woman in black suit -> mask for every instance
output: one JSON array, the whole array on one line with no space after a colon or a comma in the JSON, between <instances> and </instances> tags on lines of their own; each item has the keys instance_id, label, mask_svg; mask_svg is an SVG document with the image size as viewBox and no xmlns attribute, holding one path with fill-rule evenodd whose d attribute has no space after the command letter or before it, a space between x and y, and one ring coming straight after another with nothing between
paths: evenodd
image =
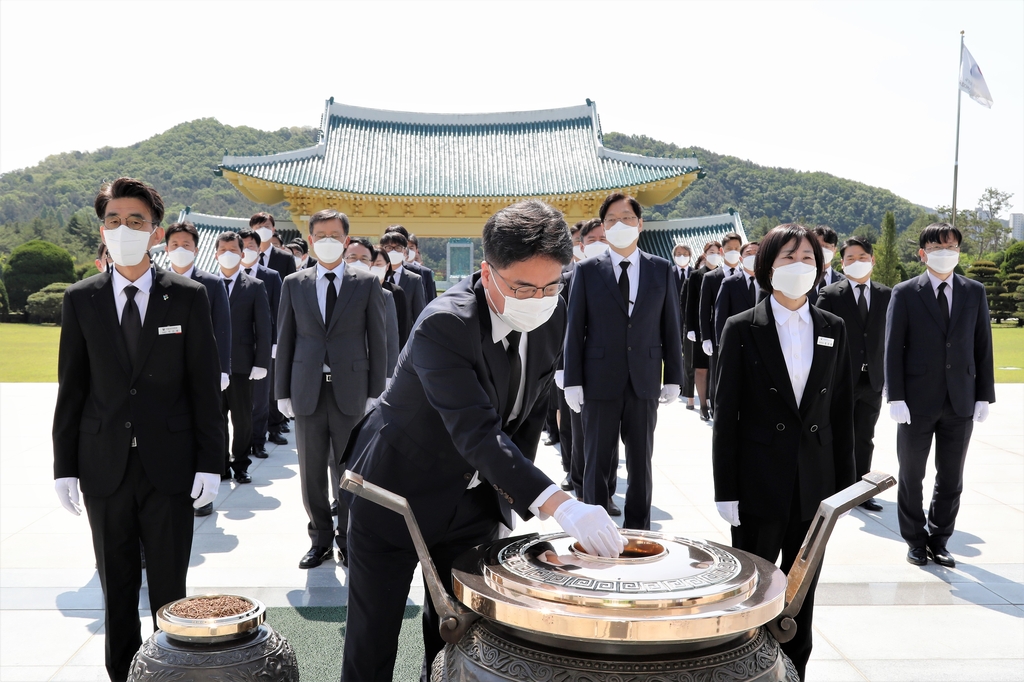
<instances>
[{"instance_id":1,"label":"woman in black suit","mask_svg":"<svg viewBox=\"0 0 1024 682\"><path fill-rule=\"evenodd\" d=\"M702 257L705 263L692 273L685 284L685 303L684 336L691 342L694 349L700 351L702 342L699 322L700 292L704 275L720 266L722 262L721 243L717 241L712 241L705 244ZM709 357L704 352L692 352L693 374L699 401L701 420L709 421L708 403L707 405Z\"/></svg>"},{"instance_id":2,"label":"woman in black suit","mask_svg":"<svg viewBox=\"0 0 1024 682\"><path fill-rule=\"evenodd\" d=\"M762 241L755 265L755 277L763 290L772 294L753 308L730 318L723 329L715 397L713 460L716 502L720 514L731 524L733 545L773 562L781 556L780 568L787 572L792 565L820 501L855 482L852 383L845 326L841 318L809 305L807 295L821 277L823 258L820 246L811 231L796 223L776 226ZM781 646L795 664L802 680L811 649L811 625L816 574L798 617L796 637Z\"/></svg>"}]
</instances>

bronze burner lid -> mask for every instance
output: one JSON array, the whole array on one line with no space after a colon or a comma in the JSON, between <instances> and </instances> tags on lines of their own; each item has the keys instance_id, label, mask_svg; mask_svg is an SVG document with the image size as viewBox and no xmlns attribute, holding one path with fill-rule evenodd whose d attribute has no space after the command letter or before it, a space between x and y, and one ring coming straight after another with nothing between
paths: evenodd
<instances>
[{"instance_id":1,"label":"bronze burner lid","mask_svg":"<svg viewBox=\"0 0 1024 682\"><path fill-rule=\"evenodd\" d=\"M174 640L196 643L216 643L242 638L258 628L266 620L266 606L254 598L231 595L197 595L172 602L161 607L156 614L158 628ZM232 615L194 618L175 615L176 605L192 601L208 599L212 600L224 597L235 597L242 602L249 602L251 607L243 612Z\"/></svg>"},{"instance_id":2,"label":"bronze burner lid","mask_svg":"<svg viewBox=\"0 0 1024 682\"><path fill-rule=\"evenodd\" d=\"M589 555L565 533L510 538L466 552L453 566L454 595L473 611L507 626L561 638L640 644L715 639L744 632L772 620L784 607L786 577L773 564L738 550L707 541L654 532L623 529L628 544L622 556L611 560Z\"/></svg>"}]
</instances>

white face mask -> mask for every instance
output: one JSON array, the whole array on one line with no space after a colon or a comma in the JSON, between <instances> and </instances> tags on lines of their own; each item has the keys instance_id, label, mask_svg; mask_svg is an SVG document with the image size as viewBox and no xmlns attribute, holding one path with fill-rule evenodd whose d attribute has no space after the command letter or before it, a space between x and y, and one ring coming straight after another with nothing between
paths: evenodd
<instances>
[{"instance_id":1,"label":"white face mask","mask_svg":"<svg viewBox=\"0 0 1024 682\"><path fill-rule=\"evenodd\" d=\"M369 272L377 277L382 283L386 274L387 269L383 266L374 266L369 268Z\"/></svg>"},{"instance_id":2,"label":"white face mask","mask_svg":"<svg viewBox=\"0 0 1024 682\"><path fill-rule=\"evenodd\" d=\"M274 235L274 231L269 228L265 227L260 227L255 230L256 234L260 236L261 244L269 242Z\"/></svg>"},{"instance_id":3,"label":"white face mask","mask_svg":"<svg viewBox=\"0 0 1024 682\"><path fill-rule=\"evenodd\" d=\"M406 262L411 262L415 261L416 255L416 250L412 248L408 248L405 254L405 258Z\"/></svg>"},{"instance_id":4,"label":"white face mask","mask_svg":"<svg viewBox=\"0 0 1024 682\"><path fill-rule=\"evenodd\" d=\"M130 267L140 264L147 253L152 232L133 230L124 224L113 230L104 228L103 237L109 253L114 263L123 267Z\"/></svg>"},{"instance_id":5,"label":"white face mask","mask_svg":"<svg viewBox=\"0 0 1024 682\"><path fill-rule=\"evenodd\" d=\"M723 257L724 261L731 267L735 267L739 263L741 259L741 255L739 251L735 250L724 251Z\"/></svg>"},{"instance_id":6,"label":"white face mask","mask_svg":"<svg viewBox=\"0 0 1024 682\"><path fill-rule=\"evenodd\" d=\"M404 259L404 254L400 252L396 251L387 252L387 256L392 264L397 266L402 264Z\"/></svg>"},{"instance_id":7,"label":"white face mask","mask_svg":"<svg viewBox=\"0 0 1024 682\"><path fill-rule=\"evenodd\" d=\"M514 330L523 333L527 333L537 328L550 319L558 305L559 295L545 296L541 298L520 299L504 295L504 312L495 314ZM485 287L485 293L490 300L489 287Z\"/></svg>"},{"instance_id":8,"label":"white face mask","mask_svg":"<svg viewBox=\"0 0 1024 682\"><path fill-rule=\"evenodd\" d=\"M743 268L748 271L753 272L756 260L756 254L754 255L750 255L743 257L742 262Z\"/></svg>"},{"instance_id":9,"label":"white face mask","mask_svg":"<svg viewBox=\"0 0 1024 682\"><path fill-rule=\"evenodd\" d=\"M583 249L582 245L578 244L573 247L573 253L574 257L578 260L582 260L586 258Z\"/></svg>"},{"instance_id":10,"label":"white face mask","mask_svg":"<svg viewBox=\"0 0 1024 682\"><path fill-rule=\"evenodd\" d=\"M587 245L583 249L585 253L585 258L592 258L600 255L608 251L610 247L607 243L598 241Z\"/></svg>"},{"instance_id":11,"label":"white face mask","mask_svg":"<svg viewBox=\"0 0 1024 682\"><path fill-rule=\"evenodd\" d=\"M808 293L814 285L819 275L816 266L807 263L799 262L775 268L771 278L772 288L792 299L798 299Z\"/></svg>"},{"instance_id":12,"label":"white face mask","mask_svg":"<svg viewBox=\"0 0 1024 682\"><path fill-rule=\"evenodd\" d=\"M823 262L826 269L830 266L835 254L834 250L822 247L823 258Z\"/></svg>"},{"instance_id":13,"label":"white face mask","mask_svg":"<svg viewBox=\"0 0 1024 682\"><path fill-rule=\"evenodd\" d=\"M638 240L639 232L639 228L627 225L621 222L618 222L605 232L605 237L611 245L623 250Z\"/></svg>"},{"instance_id":14,"label":"white face mask","mask_svg":"<svg viewBox=\"0 0 1024 682\"><path fill-rule=\"evenodd\" d=\"M721 265L722 261L722 256L717 253L708 253L705 258L706 262L713 267L717 267Z\"/></svg>"},{"instance_id":15,"label":"white face mask","mask_svg":"<svg viewBox=\"0 0 1024 682\"><path fill-rule=\"evenodd\" d=\"M869 261L856 261L844 266L844 273L847 277L855 279L861 279L868 276L873 271L873 264Z\"/></svg>"},{"instance_id":16,"label":"white face mask","mask_svg":"<svg viewBox=\"0 0 1024 682\"><path fill-rule=\"evenodd\" d=\"M322 263L327 264L335 263L340 260L344 252L345 246L344 242L338 240L332 237L320 239L314 242L312 246L314 252L317 257Z\"/></svg>"},{"instance_id":17,"label":"white face mask","mask_svg":"<svg viewBox=\"0 0 1024 682\"><path fill-rule=\"evenodd\" d=\"M249 267L255 263L259 256L259 251L251 249L243 249L243 255L241 261L244 266Z\"/></svg>"},{"instance_id":18,"label":"white face mask","mask_svg":"<svg viewBox=\"0 0 1024 682\"><path fill-rule=\"evenodd\" d=\"M175 266L181 268L186 268L194 262L195 256L194 252L182 247L177 247L176 249L167 251L167 255L171 263Z\"/></svg>"},{"instance_id":19,"label":"white face mask","mask_svg":"<svg viewBox=\"0 0 1024 682\"><path fill-rule=\"evenodd\" d=\"M300 269L303 267L304 261L304 257L297 256L293 256L294 261L295 263L296 269Z\"/></svg>"},{"instance_id":20,"label":"white face mask","mask_svg":"<svg viewBox=\"0 0 1024 682\"><path fill-rule=\"evenodd\" d=\"M677 255L679 256L674 256L673 260L678 267L685 269L689 265L690 259L689 257L682 255Z\"/></svg>"},{"instance_id":21,"label":"white face mask","mask_svg":"<svg viewBox=\"0 0 1024 682\"><path fill-rule=\"evenodd\" d=\"M233 251L226 251L217 256L217 260L220 266L225 270L231 270L237 267L241 260L241 256Z\"/></svg>"},{"instance_id":22,"label":"white face mask","mask_svg":"<svg viewBox=\"0 0 1024 682\"><path fill-rule=\"evenodd\" d=\"M347 262L347 266L352 268L369 272L369 266L364 262L356 260L358 261Z\"/></svg>"},{"instance_id":23,"label":"white face mask","mask_svg":"<svg viewBox=\"0 0 1024 682\"><path fill-rule=\"evenodd\" d=\"M959 263L960 256L959 252L947 249L943 249L927 253L926 251L926 264L933 270L941 274L946 274L953 271ZM114 262L118 262L116 258Z\"/></svg>"}]
</instances>

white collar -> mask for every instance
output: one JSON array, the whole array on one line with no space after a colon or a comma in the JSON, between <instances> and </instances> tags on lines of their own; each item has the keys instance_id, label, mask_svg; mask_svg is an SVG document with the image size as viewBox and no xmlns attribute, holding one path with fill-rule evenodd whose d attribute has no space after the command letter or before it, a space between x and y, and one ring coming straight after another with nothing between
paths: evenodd
<instances>
[{"instance_id":1,"label":"white collar","mask_svg":"<svg viewBox=\"0 0 1024 682\"><path fill-rule=\"evenodd\" d=\"M490 315L492 330L492 339L493 343L498 343L507 337L513 330L488 304L487 309Z\"/></svg>"},{"instance_id":2,"label":"white collar","mask_svg":"<svg viewBox=\"0 0 1024 682\"><path fill-rule=\"evenodd\" d=\"M238 268L234 274L230 276L225 276L223 269L218 268L218 274L222 280L233 281L239 278L242 273L242 266L239 264Z\"/></svg>"},{"instance_id":3,"label":"white collar","mask_svg":"<svg viewBox=\"0 0 1024 682\"><path fill-rule=\"evenodd\" d=\"M610 249L608 250L613 268L619 268L621 262L625 260L630 262L634 267L633 271L635 272L640 260L640 252L639 248L635 248L633 252L629 256L625 257Z\"/></svg>"},{"instance_id":4,"label":"white collar","mask_svg":"<svg viewBox=\"0 0 1024 682\"><path fill-rule=\"evenodd\" d=\"M950 275L946 280L939 279L930 269L926 269L926 273L930 281L932 289L937 292L939 285L944 282L948 284L947 288L951 290L953 286L953 281L955 273L950 273Z\"/></svg>"},{"instance_id":5,"label":"white collar","mask_svg":"<svg viewBox=\"0 0 1024 682\"><path fill-rule=\"evenodd\" d=\"M120 295L127 286L132 285L138 290L148 295L151 289L153 281L153 272L152 268L147 269L135 282L131 282L118 271L115 265L112 269L112 282L115 295Z\"/></svg>"},{"instance_id":6,"label":"white collar","mask_svg":"<svg viewBox=\"0 0 1024 682\"><path fill-rule=\"evenodd\" d=\"M334 273L339 279L344 276L345 268L345 261L343 260L332 270L330 270L325 267L318 261L316 266L317 280L321 279L328 273Z\"/></svg>"},{"instance_id":7,"label":"white collar","mask_svg":"<svg viewBox=\"0 0 1024 682\"><path fill-rule=\"evenodd\" d=\"M806 323L811 324L811 317L809 311L810 305L808 300L799 308L795 311L790 310L777 301L775 297L772 294L769 298L776 324L785 325L793 314L799 315L800 319Z\"/></svg>"}]
</instances>

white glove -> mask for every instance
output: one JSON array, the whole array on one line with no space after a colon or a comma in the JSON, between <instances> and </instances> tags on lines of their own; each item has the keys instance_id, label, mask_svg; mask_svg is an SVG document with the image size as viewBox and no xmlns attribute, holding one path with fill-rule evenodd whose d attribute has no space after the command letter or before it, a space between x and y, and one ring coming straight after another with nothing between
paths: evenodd
<instances>
[{"instance_id":1,"label":"white glove","mask_svg":"<svg viewBox=\"0 0 1024 682\"><path fill-rule=\"evenodd\" d=\"M911 418L909 409L905 401L892 401L890 404L890 416L895 422L900 423L911 424Z\"/></svg>"},{"instance_id":2,"label":"white glove","mask_svg":"<svg viewBox=\"0 0 1024 682\"><path fill-rule=\"evenodd\" d=\"M220 384L222 391L226 390L230 383L230 375L226 373L221 373Z\"/></svg>"},{"instance_id":3,"label":"white glove","mask_svg":"<svg viewBox=\"0 0 1024 682\"><path fill-rule=\"evenodd\" d=\"M190 495L196 501L192 504L195 509L199 509L207 504L212 503L217 496L221 482L221 478L219 474L203 472L196 472L193 485Z\"/></svg>"},{"instance_id":4,"label":"white glove","mask_svg":"<svg viewBox=\"0 0 1024 682\"><path fill-rule=\"evenodd\" d=\"M705 354L709 356L713 355L713 345L711 340L704 340L702 343L702 349Z\"/></svg>"},{"instance_id":5,"label":"white glove","mask_svg":"<svg viewBox=\"0 0 1024 682\"><path fill-rule=\"evenodd\" d=\"M738 501L725 501L723 502L715 502L719 515L732 526L741 526L738 511Z\"/></svg>"},{"instance_id":6,"label":"white glove","mask_svg":"<svg viewBox=\"0 0 1024 682\"><path fill-rule=\"evenodd\" d=\"M601 506L586 504L571 498L566 500L556 508L553 515L556 521L566 533L577 539L587 551L603 557L615 558L620 555L626 544L626 539L622 536L605 509Z\"/></svg>"},{"instance_id":7,"label":"white glove","mask_svg":"<svg viewBox=\"0 0 1024 682\"><path fill-rule=\"evenodd\" d=\"M293 410L290 398L286 398L284 399L278 399L277 402L278 409L286 418L294 418L295 414Z\"/></svg>"},{"instance_id":8,"label":"white glove","mask_svg":"<svg viewBox=\"0 0 1024 682\"><path fill-rule=\"evenodd\" d=\"M679 396L681 391L679 385L675 384L666 384L662 387L659 401L662 403L667 403L674 402Z\"/></svg>"},{"instance_id":9,"label":"white glove","mask_svg":"<svg viewBox=\"0 0 1024 682\"><path fill-rule=\"evenodd\" d=\"M581 408L584 401L583 386L571 386L569 387L565 387L564 392L565 399L567 404L571 410L577 413L581 413Z\"/></svg>"},{"instance_id":10,"label":"white glove","mask_svg":"<svg viewBox=\"0 0 1024 682\"><path fill-rule=\"evenodd\" d=\"M364 409L364 415L368 413L373 406L377 399L372 397L368 397L365 404Z\"/></svg>"},{"instance_id":11,"label":"white glove","mask_svg":"<svg viewBox=\"0 0 1024 682\"><path fill-rule=\"evenodd\" d=\"M276 359L277 344L275 343L276 344L272 344L272 348L271 355L272 359Z\"/></svg>"},{"instance_id":12,"label":"white glove","mask_svg":"<svg viewBox=\"0 0 1024 682\"><path fill-rule=\"evenodd\" d=\"M249 378L250 380L257 381L266 378L268 371L267 369L259 367L253 367L250 373Z\"/></svg>"},{"instance_id":13,"label":"white glove","mask_svg":"<svg viewBox=\"0 0 1024 682\"><path fill-rule=\"evenodd\" d=\"M558 389L564 389L564 370L556 370L554 377L554 382Z\"/></svg>"},{"instance_id":14,"label":"white glove","mask_svg":"<svg viewBox=\"0 0 1024 682\"><path fill-rule=\"evenodd\" d=\"M695 331L688 331L686 337L687 339L692 342L696 342L696 336Z\"/></svg>"},{"instance_id":15,"label":"white glove","mask_svg":"<svg viewBox=\"0 0 1024 682\"><path fill-rule=\"evenodd\" d=\"M989 414L989 402L985 401L976 401L975 406L973 420L979 423L984 422L987 418Z\"/></svg>"},{"instance_id":16,"label":"white glove","mask_svg":"<svg viewBox=\"0 0 1024 682\"><path fill-rule=\"evenodd\" d=\"M59 500L64 508L76 516L81 515L82 507L80 503L79 486L79 479L75 477L67 477L55 479L55 490Z\"/></svg>"}]
</instances>

